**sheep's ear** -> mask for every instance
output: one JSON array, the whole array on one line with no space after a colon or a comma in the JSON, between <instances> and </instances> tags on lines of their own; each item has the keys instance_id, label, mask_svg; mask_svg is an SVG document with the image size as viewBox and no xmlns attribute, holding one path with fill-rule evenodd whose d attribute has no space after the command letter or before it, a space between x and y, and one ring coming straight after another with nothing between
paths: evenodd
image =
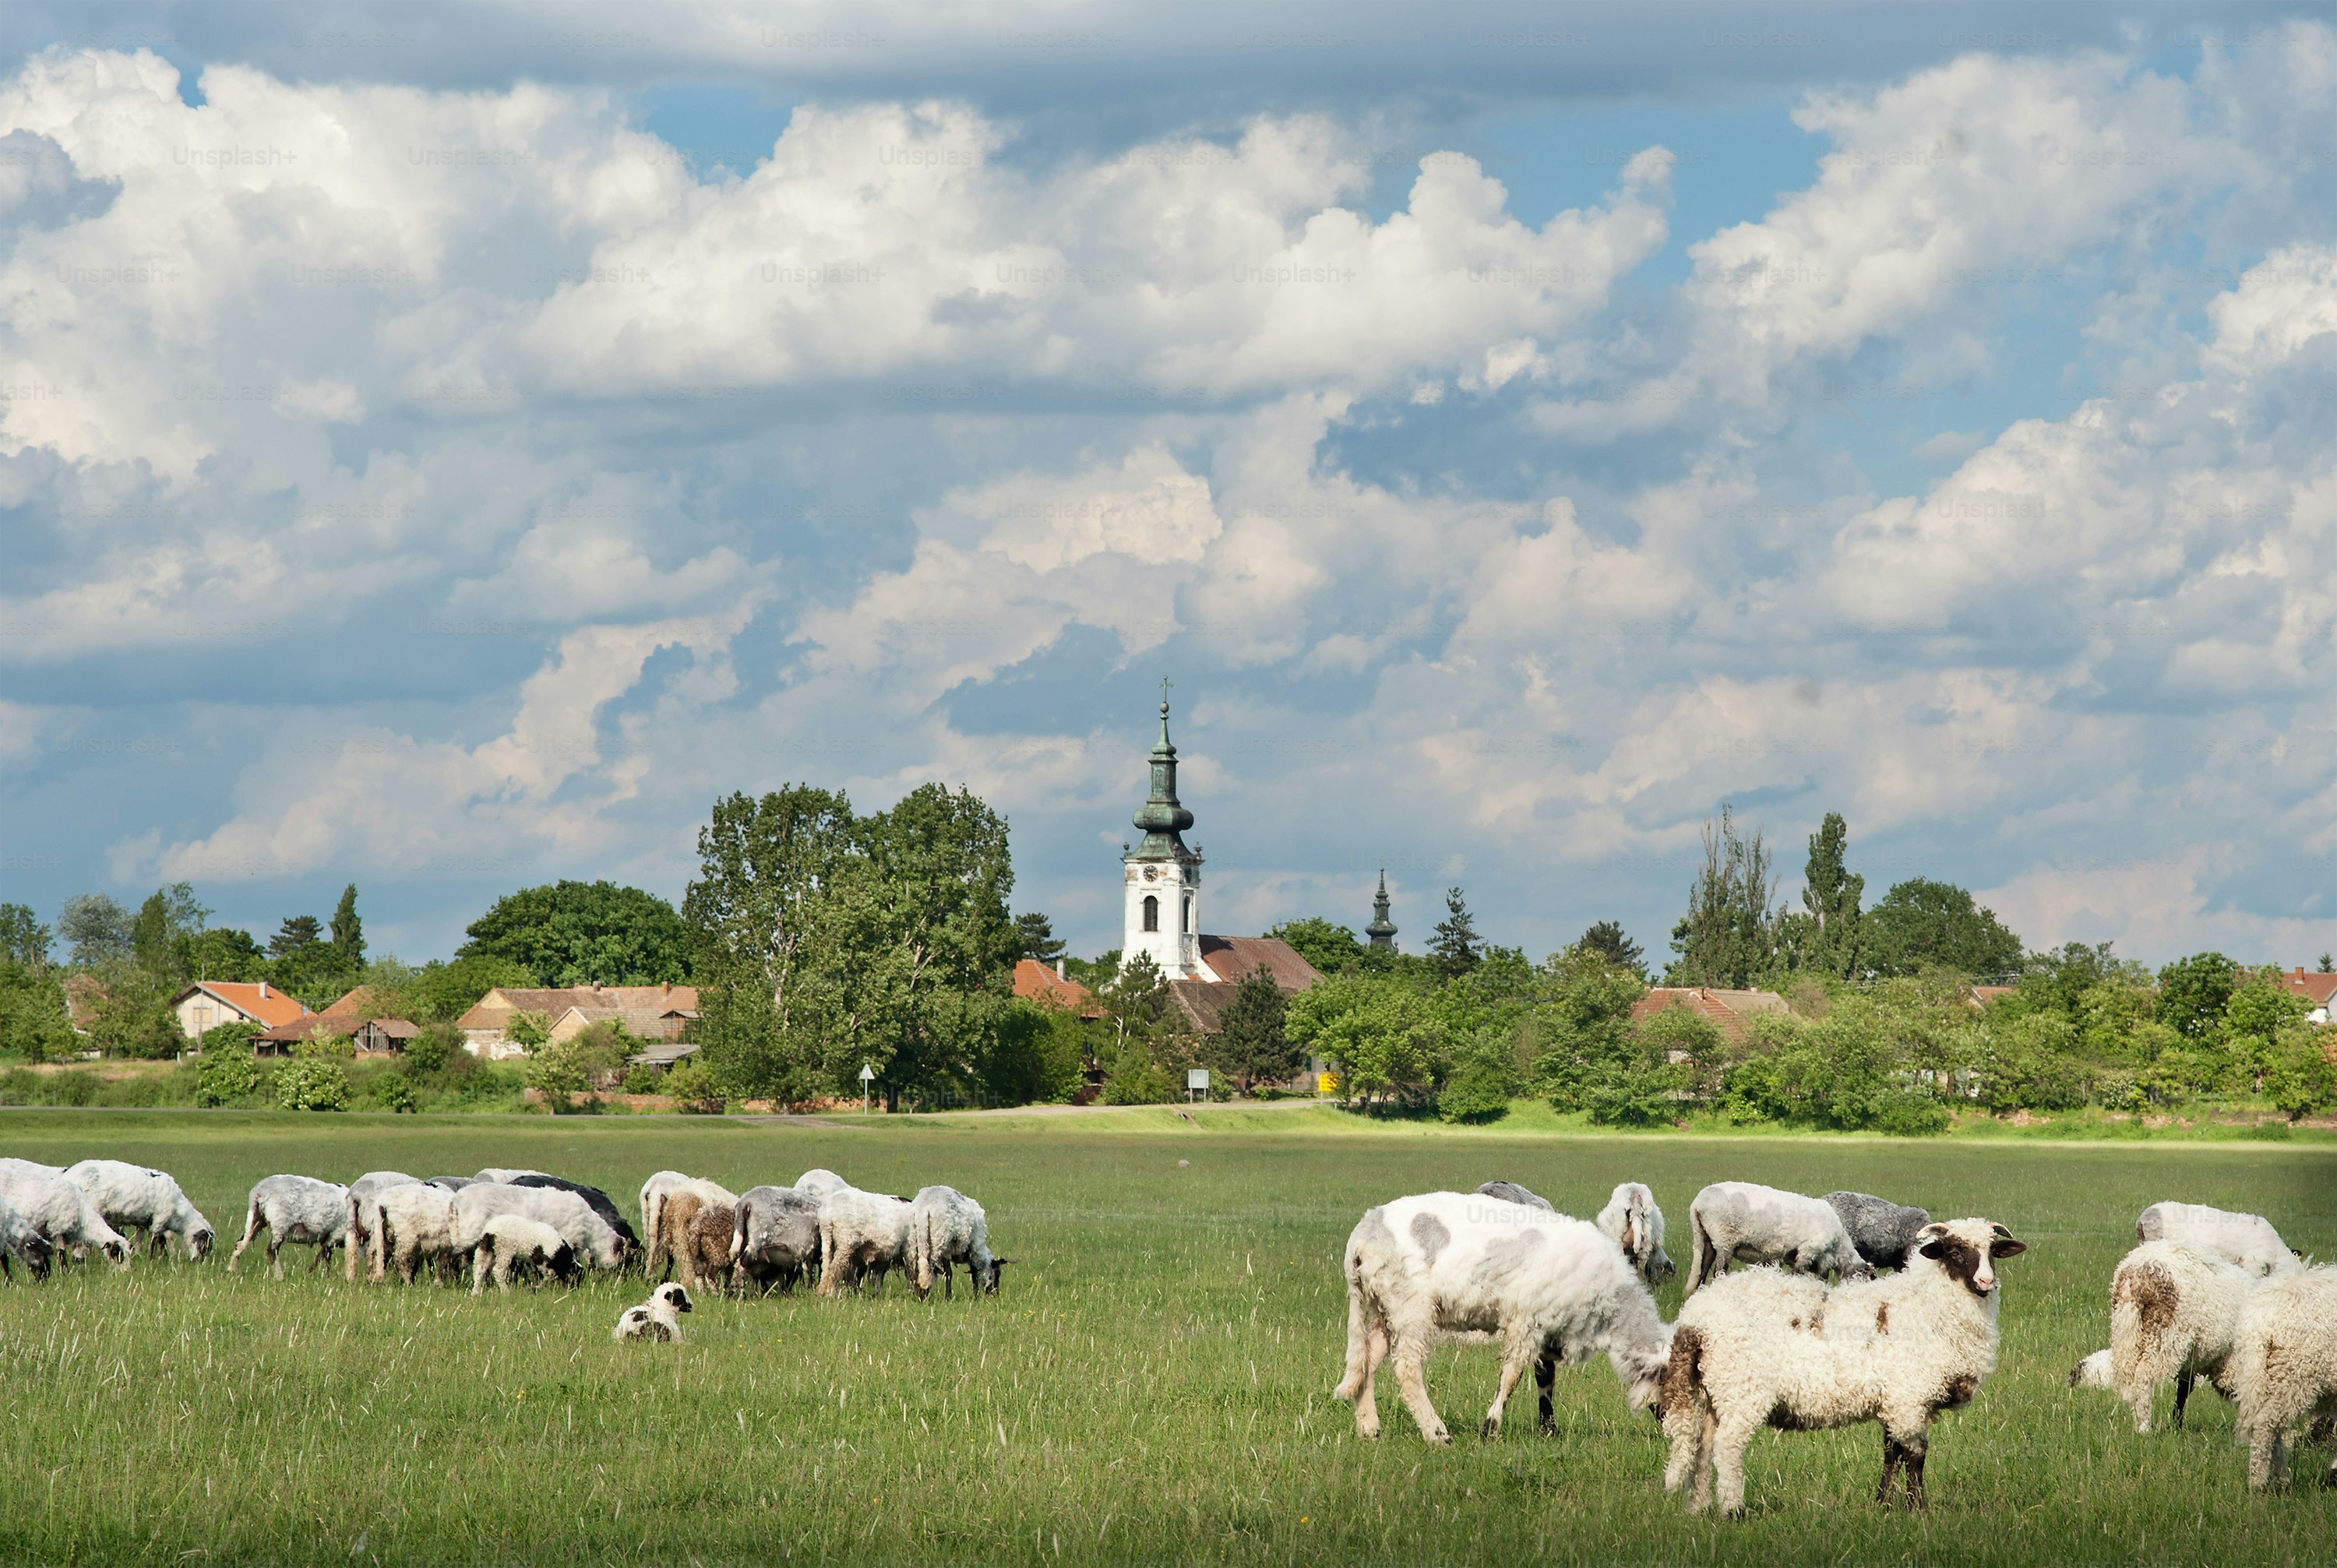
<instances>
[{"instance_id":1,"label":"sheep's ear","mask_svg":"<svg viewBox=\"0 0 2337 1568\"><path fill-rule=\"evenodd\" d=\"M2001 1259L2027 1251L2026 1244L2011 1238L2008 1235L1996 1240L1991 1244L1990 1254L1992 1258Z\"/></svg>"},{"instance_id":2,"label":"sheep's ear","mask_svg":"<svg viewBox=\"0 0 2337 1568\"><path fill-rule=\"evenodd\" d=\"M1929 1242L1918 1249L1922 1256L1936 1260L1943 1258L1948 1250L1948 1241L1942 1238Z\"/></svg>"}]
</instances>

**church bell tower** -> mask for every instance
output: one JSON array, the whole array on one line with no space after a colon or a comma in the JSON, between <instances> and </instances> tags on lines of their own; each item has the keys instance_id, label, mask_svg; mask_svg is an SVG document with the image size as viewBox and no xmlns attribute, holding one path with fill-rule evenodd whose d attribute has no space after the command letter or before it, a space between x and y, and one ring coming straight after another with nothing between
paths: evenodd
<instances>
[{"instance_id":1,"label":"church bell tower","mask_svg":"<svg viewBox=\"0 0 2337 1568\"><path fill-rule=\"evenodd\" d=\"M1176 788L1177 753L1168 735L1168 681L1163 681L1159 738L1149 756L1149 794L1131 820L1145 837L1123 855L1125 906L1122 964L1148 953L1166 978L1214 980L1217 976L1199 962L1199 898L1201 857L1182 840L1181 832L1194 825L1194 815L1178 803Z\"/></svg>"}]
</instances>

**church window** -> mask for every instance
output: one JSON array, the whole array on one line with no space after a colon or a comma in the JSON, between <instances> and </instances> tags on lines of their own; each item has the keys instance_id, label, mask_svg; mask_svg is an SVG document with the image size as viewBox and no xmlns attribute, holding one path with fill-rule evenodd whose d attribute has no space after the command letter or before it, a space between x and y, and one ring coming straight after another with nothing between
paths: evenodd
<instances>
[{"instance_id":1,"label":"church window","mask_svg":"<svg viewBox=\"0 0 2337 1568\"><path fill-rule=\"evenodd\" d=\"M1142 929L1148 933L1159 931L1158 897L1149 895L1144 897L1142 907Z\"/></svg>"},{"instance_id":2,"label":"church window","mask_svg":"<svg viewBox=\"0 0 2337 1568\"><path fill-rule=\"evenodd\" d=\"M1192 926L1192 897L1188 894L1182 900L1182 913L1180 920L1180 933L1189 934Z\"/></svg>"}]
</instances>

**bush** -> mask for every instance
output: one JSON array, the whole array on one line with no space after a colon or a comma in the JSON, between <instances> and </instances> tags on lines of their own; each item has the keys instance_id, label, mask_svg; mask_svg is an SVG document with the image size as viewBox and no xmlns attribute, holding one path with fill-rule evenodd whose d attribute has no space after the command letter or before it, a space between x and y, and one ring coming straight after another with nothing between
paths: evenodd
<instances>
[{"instance_id":1,"label":"bush","mask_svg":"<svg viewBox=\"0 0 2337 1568\"><path fill-rule=\"evenodd\" d=\"M620 1086L624 1093L640 1095L655 1095L666 1093L666 1086L658 1070L644 1064L632 1067L624 1075Z\"/></svg>"},{"instance_id":2,"label":"bush","mask_svg":"<svg viewBox=\"0 0 2337 1568\"><path fill-rule=\"evenodd\" d=\"M2337 1109L2337 1063L2332 1063L2313 1028L2305 1027L2284 1031L2270 1051L2265 1074L2265 1091L2274 1105L2294 1121L2313 1113Z\"/></svg>"},{"instance_id":3,"label":"bush","mask_svg":"<svg viewBox=\"0 0 2337 1568\"><path fill-rule=\"evenodd\" d=\"M404 1054L407 1071L417 1077L432 1078L444 1074L455 1054L465 1054L459 1031L445 1024L432 1024L407 1043Z\"/></svg>"},{"instance_id":4,"label":"bush","mask_svg":"<svg viewBox=\"0 0 2337 1568\"><path fill-rule=\"evenodd\" d=\"M281 1109L322 1112L346 1112L351 1095L347 1071L321 1054L298 1055L277 1071L275 1085L278 1104Z\"/></svg>"},{"instance_id":5,"label":"bush","mask_svg":"<svg viewBox=\"0 0 2337 1568\"><path fill-rule=\"evenodd\" d=\"M1613 1070L1594 1079L1586 1088L1582 1098L1593 1123L1603 1126L1651 1127L1669 1125L1685 1109L1676 1095L1688 1077L1685 1066L1667 1063L1661 1066L1645 1065Z\"/></svg>"},{"instance_id":6,"label":"bush","mask_svg":"<svg viewBox=\"0 0 2337 1568\"><path fill-rule=\"evenodd\" d=\"M1915 1090L1892 1090L1882 1094L1874 1104L1873 1125L1880 1131L1890 1135L1905 1137L1935 1135L1947 1132L1953 1121L1948 1108L1931 1094Z\"/></svg>"},{"instance_id":7,"label":"bush","mask_svg":"<svg viewBox=\"0 0 2337 1568\"><path fill-rule=\"evenodd\" d=\"M383 1108L394 1113L411 1113L416 1111L418 1097L413 1080L402 1071L395 1070L382 1075L373 1087L374 1097Z\"/></svg>"},{"instance_id":8,"label":"bush","mask_svg":"<svg viewBox=\"0 0 2337 1568\"><path fill-rule=\"evenodd\" d=\"M673 1098L678 1108L687 1114L721 1114L727 1102L717 1086L711 1070L695 1057L678 1060L663 1075L662 1091Z\"/></svg>"},{"instance_id":9,"label":"bush","mask_svg":"<svg viewBox=\"0 0 2337 1568\"><path fill-rule=\"evenodd\" d=\"M1458 1065L1448 1077L1435 1102L1438 1117L1449 1122L1480 1122L1497 1120L1508 1113L1510 1100L1516 1088L1515 1054L1508 1031L1496 1027L1481 1030L1466 1048Z\"/></svg>"},{"instance_id":10,"label":"bush","mask_svg":"<svg viewBox=\"0 0 2337 1568\"><path fill-rule=\"evenodd\" d=\"M1177 1100L1178 1092L1168 1071L1139 1053L1126 1053L1104 1077L1101 1097L1106 1104L1160 1104Z\"/></svg>"},{"instance_id":11,"label":"bush","mask_svg":"<svg viewBox=\"0 0 2337 1568\"><path fill-rule=\"evenodd\" d=\"M259 1093L266 1076L247 1044L213 1043L213 1037L234 1024L211 1031L204 1036L205 1048L197 1060L195 1102L201 1106L221 1106L232 1104Z\"/></svg>"}]
</instances>

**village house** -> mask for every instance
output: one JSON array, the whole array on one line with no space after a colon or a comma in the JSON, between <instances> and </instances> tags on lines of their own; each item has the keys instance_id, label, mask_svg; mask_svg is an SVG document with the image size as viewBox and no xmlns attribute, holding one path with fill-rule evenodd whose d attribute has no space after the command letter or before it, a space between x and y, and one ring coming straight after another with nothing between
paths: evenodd
<instances>
[{"instance_id":1,"label":"village house","mask_svg":"<svg viewBox=\"0 0 2337 1568\"><path fill-rule=\"evenodd\" d=\"M1712 1024L1725 1042L1734 1046L1745 1044L1752 1019L1764 1014L1783 1014L1788 1011L1785 997L1775 993L1754 989L1658 986L1649 990L1633 1007L1629 1017L1635 1024L1670 1007L1682 1007Z\"/></svg>"},{"instance_id":2,"label":"village house","mask_svg":"<svg viewBox=\"0 0 2337 1568\"><path fill-rule=\"evenodd\" d=\"M247 983L201 981L189 986L171 998L171 1005L186 1037L195 1041L210 1029L227 1024L250 1022L269 1028L297 1021L311 1012L303 1003L266 982Z\"/></svg>"},{"instance_id":3,"label":"village house","mask_svg":"<svg viewBox=\"0 0 2337 1568\"><path fill-rule=\"evenodd\" d=\"M406 1044L421 1033L421 1026L378 1005L370 987L355 987L320 1012L306 1014L260 1032L252 1041L256 1054L288 1055L303 1040L347 1037L357 1054L403 1053Z\"/></svg>"},{"instance_id":4,"label":"village house","mask_svg":"<svg viewBox=\"0 0 2337 1568\"><path fill-rule=\"evenodd\" d=\"M2301 965L2281 977L2282 987L2302 997L2312 1006L2308 1020L2317 1025L2328 1025L2332 1017L2332 996L2337 996L2337 973L2308 973Z\"/></svg>"},{"instance_id":5,"label":"village house","mask_svg":"<svg viewBox=\"0 0 2337 1568\"><path fill-rule=\"evenodd\" d=\"M1081 1018L1101 1017L1103 1009L1090 990L1080 982L1067 977L1064 962L1059 959L1052 967L1026 956L1016 963L1012 976L1013 995L1022 999L1075 1011Z\"/></svg>"},{"instance_id":6,"label":"village house","mask_svg":"<svg viewBox=\"0 0 2337 1568\"><path fill-rule=\"evenodd\" d=\"M602 1020L618 1023L632 1036L650 1042L679 1040L699 1014L698 988L687 985L594 985L546 988L495 987L457 1020L469 1052L493 1061L523 1055L524 1048L509 1036L514 1016L523 1013L538 1015L547 1026L547 1040L565 1040Z\"/></svg>"}]
</instances>

